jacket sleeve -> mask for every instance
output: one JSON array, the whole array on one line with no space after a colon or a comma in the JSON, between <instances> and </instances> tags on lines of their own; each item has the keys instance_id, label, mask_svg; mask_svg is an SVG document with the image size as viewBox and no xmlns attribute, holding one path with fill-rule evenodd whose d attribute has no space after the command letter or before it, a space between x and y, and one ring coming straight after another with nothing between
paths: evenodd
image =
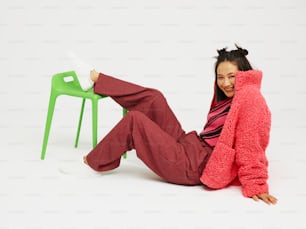
<instances>
[{"instance_id":1,"label":"jacket sleeve","mask_svg":"<svg viewBox=\"0 0 306 229\"><path fill-rule=\"evenodd\" d=\"M252 89L245 98L246 98L241 105L240 115L237 121L237 125L235 143L236 159L236 163L238 167L238 177L242 187L242 192L244 196L251 197L257 194L265 193L269 192L267 183L268 175L267 166L268 168L268 162L266 158L265 151L269 141L269 137L271 121L271 115L264 99L259 92L256 91L252 93Z\"/></svg>"}]
</instances>

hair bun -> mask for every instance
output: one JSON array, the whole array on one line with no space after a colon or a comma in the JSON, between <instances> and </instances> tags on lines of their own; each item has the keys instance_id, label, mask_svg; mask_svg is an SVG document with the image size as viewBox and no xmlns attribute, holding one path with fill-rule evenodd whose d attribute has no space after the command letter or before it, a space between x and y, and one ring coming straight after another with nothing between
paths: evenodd
<instances>
[{"instance_id":1,"label":"hair bun","mask_svg":"<svg viewBox=\"0 0 306 229\"><path fill-rule=\"evenodd\" d=\"M217 50L217 51L220 57L221 54L222 55L226 54L227 52L227 48L222 48L224 49Z\"/></svg>"},{"instance_id":2,"label":"hair bun","mask_svg":"<svg viewBox=\"0 0 306 229\"><path fill-rule=\"evenodd\" d=\"M236 46L238 53L239 51L239 54L243 56L247 56L248 54L248 50L246 49L244 49L240 47L236 44L234 45Z\"/></svg>"}]
</instances>

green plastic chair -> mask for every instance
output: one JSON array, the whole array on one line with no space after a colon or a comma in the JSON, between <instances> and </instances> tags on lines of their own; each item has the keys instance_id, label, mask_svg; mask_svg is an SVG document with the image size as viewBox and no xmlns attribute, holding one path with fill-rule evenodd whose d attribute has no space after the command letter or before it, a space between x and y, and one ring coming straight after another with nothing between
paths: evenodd
<instances>
[{"instance_id":1,"label":"green plastic chair","mask_svg":"<svg viewBox=\"0 0 306 229\"><path fill-rule=\"evenodd\" d=\"M98 109L98 100L108 97L101 95L95 94L92 89L87 91L83 91L80 85L79 81L75 72L73 71L66 72L60 73L53 75L52 80L51 91L48 108L47 118L45 128L42 148L41 155L41 160L44 160L48 141L51 125L53 115L55 107L56 100L59 95L65 95L82 98L82 103L77 132L75 142L75 149L78 145L78 144L83 115L85 104L86 99L90 99L92 102L92 146L95 147L97 143ZM127 112L127 110L123 108L123 117ZM126 158L126 152L123 157Z\"/></svg>"}]
</instances>

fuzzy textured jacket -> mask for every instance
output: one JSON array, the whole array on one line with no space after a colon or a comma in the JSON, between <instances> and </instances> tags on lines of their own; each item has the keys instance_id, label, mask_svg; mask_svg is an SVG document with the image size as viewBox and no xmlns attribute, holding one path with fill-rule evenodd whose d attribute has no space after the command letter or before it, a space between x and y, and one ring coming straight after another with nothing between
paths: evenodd
<instances>
[{"instance_id":1,"label":"fuzzy textured jacket","mask_svg":"<svg viewBox=\"0 0 306 229\"><path fill-rule=\"evenodd\" d=\"M271 122L271 113L260 91L262 76L262 71L251 70L249 71L238 71L235 77L235 95L232 102L231 108L226 119L225 123L218 141L206 166L201 176L201 182L210 188L215 189L220 189L232 184L237 183L242 186L242 194L247 197L251 197L257 194L269 192L267 183L268 175L268 162L265 153L269 141ZM212 104L216 101L214 98Z\"/></svg>"}]
</instances>

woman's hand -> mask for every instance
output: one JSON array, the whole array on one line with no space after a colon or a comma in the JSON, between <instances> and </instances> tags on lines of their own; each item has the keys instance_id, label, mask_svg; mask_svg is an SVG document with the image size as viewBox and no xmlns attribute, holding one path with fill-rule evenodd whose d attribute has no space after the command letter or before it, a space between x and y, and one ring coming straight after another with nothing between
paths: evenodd
<instances>
[{"instance_id":1,"label":"woman's hand","mask_svg":"<svg viewBox=\"0 0 306 229\"><path fill-rule=\"evenodd\" d=\"M256 201L261 200L265 202L265 203L270 205L271 204L276 204L278 200L273 196L267 193L261 193L263 194L254 195L252 198Z\"/></svg>"}]
</instances>

